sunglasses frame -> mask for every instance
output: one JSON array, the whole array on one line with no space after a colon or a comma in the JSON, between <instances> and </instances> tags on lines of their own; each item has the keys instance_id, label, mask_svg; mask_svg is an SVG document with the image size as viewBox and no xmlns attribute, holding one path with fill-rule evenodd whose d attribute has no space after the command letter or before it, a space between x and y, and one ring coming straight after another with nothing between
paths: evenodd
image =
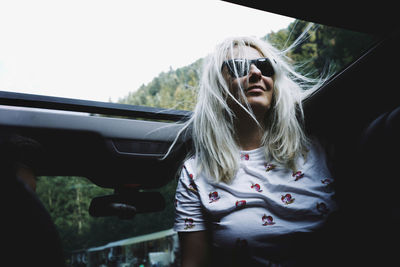
<instances>
[{"instance_id":1,"label":"sunglasses frame","mask_svg":"<svg viewBox=\"0 0 400 267\"><path fill-rule=\"evenodd\" d=\"M261 71L262 75L268 77L272 77L275 73L272 63L270 59L265 57L263 58L259 58L250 60L241 58L231 59L223 61L222 67L221 68L221 72L225 65L226 65L229 73L231 77L239 78L248 75L248 74L250 70L250 66L253 64Z\"/></svg>"}]
</instances>

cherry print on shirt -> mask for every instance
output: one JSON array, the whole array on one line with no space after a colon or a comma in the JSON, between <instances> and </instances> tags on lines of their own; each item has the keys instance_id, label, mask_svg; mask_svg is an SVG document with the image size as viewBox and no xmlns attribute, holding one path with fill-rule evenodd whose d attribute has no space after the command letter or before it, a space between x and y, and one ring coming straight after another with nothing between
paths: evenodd
<instances>
[{"instance_id":1,"label":"cherry print on shirt","mask_svg":"<svg viewBox=\"0 0 400 267\"><path fill-rule=\"evenodd\" d=\"M275 164L267 163L265 164L266 172L267 172L272 170L276 168L276 165Z\"/></svg>"},{"instance_id":2,"label":"cherry print on shirt","mask_svg":"<svg viewBox=\"0 0 400 267\"><path fill-rule=\"evenodd\" d=\"M210 202L209 203L215 202L219 200L221 198L218 196L218 192L214 191L215 192L210 192L209 194L209 198Z\"/></svg>"},{"instance_id":3,"label":"cherry print on shirt","mask_svg":"<svg viewBox=\"0 0 400 267\"><path fill-rule=\"evenodd\" d=\"M325 203L321 202L319 203L318 204L317 202L316 207L318 211L321 215L325 215L329 213L329 209Z\"/></svg>"},{"instance_id":4,"label":"cherry print on shirt","mask_svg":"<svg viewBox=\"0 0 400 267\"><path fill-rule=\"evenodd\" d=\"M199 192L197 191L197 187L195 183L192 181L189 185L188 187L190 191L194 192L195 193Z\"/></svg>"},{"instance_id":5,"label":"cherry print on shirt","mask_svg":"<svg viewBox=\"0 0 400 267\"><path fill-rule=\"evenodd\" d=\"M293 172L292 177L296 178L295 179L294 181L298 181L300 179L304 177L304 173L300 172L302 171L298 171L294 173Z\"/></svg>"},{"instance_id":6,"label":"cherry print on shirt","mask_svg":"<svg viewBox=\"0 0 400 267\"><path fill-rule=\"evenodd\" d=\"M253 184L252 182L251 188L258 192L262 192L263 191L260 186L259 184Z\"/></svg>"},{"instance_id":7,"label":"cherry print on shirt","mask_svg":"<svg viewBox=\"0 0 400 267\"><path fill-rule=\"evenodd\" d=\"M237 200L235 204L236 208L241 209L239 208L244 208L246 205L246 200Z\"/></svg>"},{"instance_id":8,"label":"cherry print on shirt","mask_svg":"<svg viewBox=\"0 0 400 267\"><path fill-rule=\"evenodd\" d=\"M190 180L193 180L193 174L189 172L185 165L183 165L183 167L186 171L188 174Z\"/></svg>"},{"instance_id":9,"label":"cherry print on shirt","mask_svg":"<svg viewBox=\"0 0 400 267\"><path fill-rule=\"evenodd\" d=\"M185 228L184 228L185 230L190 229L195 227L194 220L191 218L186 218L185 221Z\"/></svg>"},{"instance_id":10,"label":"cherry print on shirt","mask_svg":"<svg viewBox=\"0 0 400 267\"><path fill-rule=\"evenodd\" d=\"M330 192L333 191L333 180L328 178L324 178L326 179L321 180L321 183L325 185L325 188L324 188L326 192Z\"/></svg>"},{"instance_id":11,"label":"cherry print on shirt","mask_svg":"<svg viewBox=\"0 0 400 267\"><path fill-rule=\"evenodd\" d=\"M290 204L294 202L295 198L292 198L291 194L285 194L287 195L282 195L281 200L281 201L286 205Z\"/></svg>"},{"instance_id":12,"label":"cherry print on shirt","mask_svg":"<svg viewBox=\"0 0 400 267\"><path fill-rule=\"evenodd\" d=\"M244 160L249 160L249 154L241 154L241 159Z\"/></svg>"},{"instance_id":13,"label":"cherry print on shirt","mask_svg":"<svg viewBox=\"0 0 400 267\"><path fill-rule=\"evenodd\" d=\"M332 180L328 178L324 178L326 179L321 180L321 184L322 183L326 185L328 185L332 183Z\"/></svg>"},{"instance_id":14,"label":"cherry print on shirt","mask_svg":"<svg viewBox=\"0 0 400 267\"><path fill-rule=\"evenodd\" d=\"M274 222L273 221L273 217L271 216L267 216L265 213L262 218L263 224L261 225L265 226L269 225L273 225L276 223Z\"/></svg>"}]
</instances>

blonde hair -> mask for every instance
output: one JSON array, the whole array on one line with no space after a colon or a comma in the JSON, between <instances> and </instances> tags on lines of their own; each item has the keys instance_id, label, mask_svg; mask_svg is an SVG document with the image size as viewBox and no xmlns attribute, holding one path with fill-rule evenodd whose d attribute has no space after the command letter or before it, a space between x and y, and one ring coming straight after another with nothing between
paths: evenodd
<instances>
[{"instance_id":1,"label":"blonde hair","mask_svg":"<svg viewBox=\"0 0 400 267\"><path fill-rule=\"evenodd\" d=\"M264 131L262 142L267 159L295 171L295 160L306 153L309 142L303 128L303 117L302 101L318 88L323 79L310 79L298 73L288 61L284 53L280 52L267 42L254 37L235 37L227 39L216 47L215 51L207 57L204 63L200 81L197 102L192 116L180 133L187 129L191 130L198 173L203 171L212 181L230 183L238 169L240 157L240 149L236 141L234 126L235 115L226 100L234 100L252 118L257 121L243 94L243 90L239 90L243 97L244 104L237 100L231 93L222 73L221 66L226 59L233 58L233 51L235 47L240 55L242 47L249 46L257 50L261 55L271 60L275 73L273 77L274 83L274 91L272 105L263 127Z\"/></svg>"}]
</instances>

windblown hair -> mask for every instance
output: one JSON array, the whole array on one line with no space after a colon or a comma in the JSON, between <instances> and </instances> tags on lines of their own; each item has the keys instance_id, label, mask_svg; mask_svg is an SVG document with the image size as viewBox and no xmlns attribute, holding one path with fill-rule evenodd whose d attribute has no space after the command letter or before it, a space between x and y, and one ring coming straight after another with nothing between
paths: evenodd
<instances>
[{"instance_id":1,"label":"windblown hair","mask_svg":"<svg viewBox=\"0 0 400 267\"><path fill-rule=\"evenodd\" d=\"M239 59L244 47L249 46L257 50L264 57L269 58L275 71L273 78L274 82L274 92L271 106L263 125L259 124L264 132L262 143L265 149L265 154L267 159L295 171L295 163L297 158L306 154L309 141L304 131L302 101L318 88L323 79L312 79L299 74L289 62L284 53L279 51L267 42L254 37L236 37L225 39L205 61L199 86L198 98L193 115L182 130L190 129L194 146L194 151L198 172L202 172L213 181L229 183L234 177L239 167L240 149L236 140L234 123L235 114L228 104L232 100L238 104L247 114L257 122L242 90L240 90L238 100L233 96L223 76L221 67L224 61L233 57L234 47L238 52Z\"/></svg>"}]
</instances>

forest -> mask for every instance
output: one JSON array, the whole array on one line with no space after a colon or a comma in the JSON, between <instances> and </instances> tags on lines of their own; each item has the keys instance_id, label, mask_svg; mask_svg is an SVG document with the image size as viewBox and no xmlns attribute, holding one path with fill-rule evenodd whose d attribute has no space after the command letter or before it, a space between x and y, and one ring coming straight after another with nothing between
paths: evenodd
<instances>
[{"instance_id":1,"label":"forest","mask_svg":"<svg viewBox=\"0 0 400 267\"><path fill-rule=\"evenodd\" d=\"M89 215L88 210L91 199L97 196L113 194L113 190L98 187L83 177L38 177L37 194L51 215L60 234L66 254L73 251L103 245L113 241L172 228L174 219L174 207L173 202L176 184L175 179L159 190L165 198L167 205L163 212L148 214L140 214L131 220L122 220L114 217L100 218L94 218ZM305 74L315 77L328 71L338 72L359 57L374 41L374 37L368 35L316 24L306 32L306 38L293 50L287 53L288 59ZM171 68L168 72L162 72L149 83L138 88L132 88L131 93L119 99L117 103L186 110L192 110L196 102L197 87L203 59L199 59L189 65L175 70ZM281 31L267 33L264 38L279 49L285 49L304 32L307 27L307 22L297 20Z\"/></svg>"}]
</instances>

